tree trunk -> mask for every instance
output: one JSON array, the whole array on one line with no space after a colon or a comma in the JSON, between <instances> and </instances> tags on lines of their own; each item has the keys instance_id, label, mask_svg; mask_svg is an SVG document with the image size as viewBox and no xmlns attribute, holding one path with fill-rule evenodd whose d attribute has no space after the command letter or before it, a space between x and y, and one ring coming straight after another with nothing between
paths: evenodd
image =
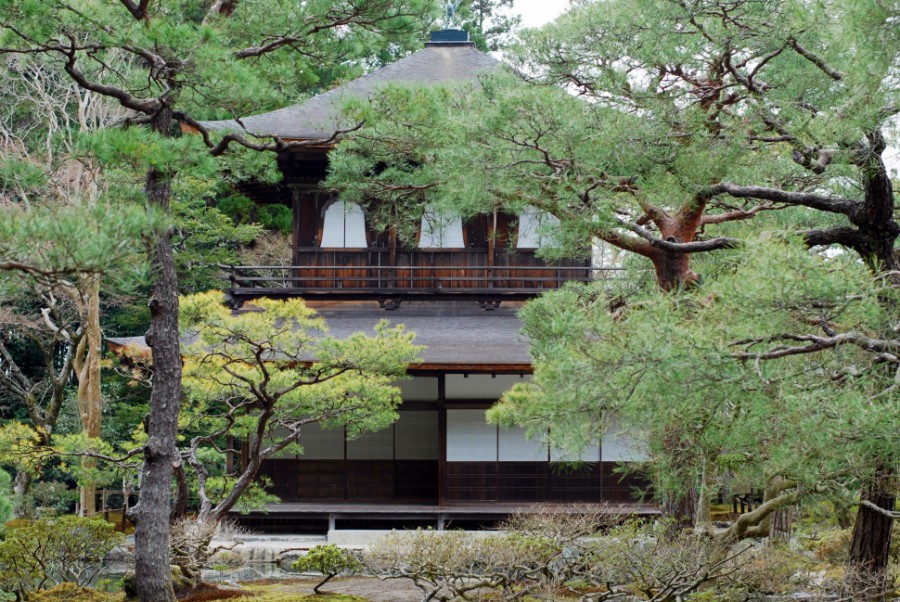
<instances>
[{"instance_id":1,"label":"tree trunk","mask_svg":"<svg viewBox=\"0 0 900 602\"><path fill-rule=\"evenodd\" d=\"M882 157L886 149L884 136L880 130L867 134L870 147L859 164L864 177L864 210L850 218L860 228L862 241L857 244L856 250L876 274L885 275L895 285L900 285L900 254L895 250L900 228L894 219L895 206L892 183ZM893 524L893 518L889 515L865 506L860 506L854 525L850 549L847 576L847 586L853 599L884 600L885 576L888 563ZM871 485L861 498L889 512L895 509L896 498L891 487L895 477L893 471L884 467L892 465L896 458L874 457L873 462L878 469ZM881 300L895 314L897 307L893 297L887 296ZM890 383L894 377L893 373L885 373Z\"/></svg>"},{"instance_id":2,"label":"tree trunk","mask_svg":"<svg viewBox=\"0 0 900 602\"><path fill-rule=\"evenodd\" d=\"M689 267L691 254L668 251L656 247L649 257L654 266L658 284L661 290L669 292L690 288L700 283L701 277ZM689 243L694 241L708 200L704 198L696 198L682 206L674 215L654 218L659 230L660 237L668 243Z\"/></svg>"},{"instance_id":3,"label":"tree trunk","mask_svg":"<svg viewBox=\"0 0 900 602\"><path fill-rule=\"evenodd\" d=\"M19 468L16 473L14 481L13 493L14 497L14 514L15 518L23 518L27 516L27 504L25 499L28 494L32 480L32 475L24 469Z\"/></svg>"},{"instance_id":4,"label":"tree trunk","mask_svg":"<svg viewBox=\"0 0 900 602\"><path fill-rule=\"evenodd\" d=\"M699 275L690 268L690 254L660 251L651 258L656 274L658 286L662 291L671 292L689 288L699 283L700 279Z\"/></svg>"},{"instance_id":5,"label":"tree trunk","mask_svg":"<svg viewBox=\"0 0 900 602\"><path fill-rule=\"evenodd\" d=\"M768 530L768 539L770 543L781 543L789 541L792 535L793 515L793 507L789 506L785 506L774 511L769 518L767 526ZM782 488L785 484L785 479L782 477L773 477L767 485L764 502L774 499L780 496L783 492Z\"/></svg>"},{"instance_id":6,"label":"tree trunk","mask_svg":"<svg viewBox=\"0 0 900 602\"><path fill-rule=\"evenodd\" d=\"M132 508L131 517L136 524L135 541L135 586L140 602L175 602L171 578L169 539L170 489L174 469L180 462L176 441L181 393L181 362L178 325L178 299L177 278L169 232L159 233L155 241L155 280L149 303L152 322L146 338L152 350L153 368L153 386L150 403L150 412L145 423L149 437L144 449L144 459L138 503ZM163 212L168 211L171 175L152 168L147 173L146 192L150 206ZM159 135L168 136L171 125L171 109L164 108L153 117L152 127Z\"/></svg>"},{"instance_id":7,"label":"tree trunk","mask_svg":"<svg viewBox=\"0 0 900 602\"><path fill-rule=\"evenodd\" d=\"M677 496L673 495L665 500L662 506L663 516L669 521L667 529L667 534L673 537L678 535L686 529L691 529L695 526L697 510L697 495L696 488L690 487L687 491Z\"/></svg>"},{"instance_id":8,"label":"tree trunk","mask_svg":"<svg viewBox=\"0 0 900 602\"><path fill-rule=\"evenodd\" d=\"M101 433L102 407L101 382L101 343L102 333L100 321L100 275L90 275L82 280L82 294L88 300L83 312L85 320L85 333L81 343L83 350L75 367L78 380L77 402L83 434L91 438L99 438ZM84 483L80 489L80 502L82 514L86 516L96 513L96 489L93 483ZM82 464L85 469L93 469L97 462L91 458L83 458Z\"/></svg>"},{"instance_id":9,"label":"tree trunk","mask_svg":"<svg viewBox=\"0 0 900 602\"><path fill-rule=\"evenodd\" d=\"M709 472L709 467L708 462L704 461L696 512L695 523L695 527L710 525L712 521L711 507L712 503L712 486L713 479Z\"/></svg>"},{"instance_id":10,"label":"tree trunk","mask_svg":"<svg viewBox=\"0 0 900 602\"><path fill-rule=\"evenodd\" d=\"M848 594L856 600L885 600L886 579L885 580L892 534L893 520L889 515L865 506L860 506L852 533L847 581ZM862 495L864 499L888 511L894 511L896 498L892 493L871 490Z\"/></svg>"},{"instance_id":11,"label":"tree trunk","mask_svg":"<svg viewBox=\"0 0 900 602\"><path fill-rule=\"evenodd\" d=\"M793 516L793 507L787 507L778 510L773 513L771 521L771 529L769 539L771 543L782 543L787 542L792 538Z\"/></svg>"}]
</instances>

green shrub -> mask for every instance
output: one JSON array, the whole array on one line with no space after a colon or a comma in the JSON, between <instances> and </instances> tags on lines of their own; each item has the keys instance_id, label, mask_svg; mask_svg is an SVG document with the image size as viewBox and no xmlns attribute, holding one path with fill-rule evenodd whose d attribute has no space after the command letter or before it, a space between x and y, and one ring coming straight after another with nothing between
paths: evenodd
<instances>
[{"instance_id":1,"label":"green shrub","mask_svg":"<svg viewBox=\"0 0 900 602\"><path fill-rule=\"evenodd\" d=\"M304 556L295 561L292 566L297 571L316 571L322 573L324 578L314 587L314 593L321 594L320 588L331 579L341 573L355 573L361 569L361 562L351 554L333 544L325 544L314 547Z\"/></svg>"},{"instance_id":2,"label":"green shrub","mask_svg":"<svg viewBox=\"0 0 900 602\"><path fill-rule=\"evenodd\" d=\"M5 522L5 529L9 531L17 529L28 526L32 524L32 519L22 517L24 518L17 518L9 520Z\"/></svg>"},{"instance_id":3,"label":"green shrub","mask_svg":"<svg viewBox=\"0 0 900 602\"><path fill-rule=\"evenodd\" d=\"M64 516L59 518L41 519L9 531L6 541L0 542L0 589L16 593L20 597L26 597L30 592L66 582L81 586L88 586L102 569L104 558L109 551L123 540L123 535L113 532L113 526L101 519L86 519L74 516Z\"/></svg>"},{"instance_id":4,"label":"green shrub","mask_svg":"<svg viewBox=\"0 0 900 602\"><path fill-rule=\"evenodd\" d=\"M38 517L45 516L62 515L71 511L78 496L78 490L70 489L65 483L57 481L39 481L31 484L28 494L24 503L29 506L26 510L29 516Z\"/></svg>"},{"instance_id":5,"label":"green shrub","mask_svg":"<svg viewBox=\"0 0 900 602\"><path fill-rule=\"evenodd\" d=\"M293 213L291 209L283 205L267 205L259 208L258 213L259 222L265 227L270 230L281 232L283 234L287 234L292 231L293 223Z\"/></svg>"},{"instance_id":6,"label":"green shrub","mask_svg":"<svg viewBox=\"0 0 900 602\"><path fill-rule=\"evenodd\" d=\"M107 593L79 586L73 583L62 583L48 590L44 590L33 593L29 598L29 602L119 602L124 600L124 595L120 593Z\"/></svg>"},{"instance_id":7,"label":"green shrub","mask_svg":"<svg viewBox=\"0 0 900 602\"><path fill-rule=\"evenodd\" d=\"M801 552L792 549L785 545L763 547L748 553L741 561L739 571L734 575L734 579L744 591L753 596L760 597L766 595L786 595L796 591L812 589L816 586L813 582L814 562Z\"/></svg>"},{"instance_id":8,"label":"green shrub","mask_svg":"<svg viewBox=\"0 0 900 602\"><path fill-rule=\"evenodd\" d=\"M819 559L834 565L844 565L849 559L849 549L852 536L852 529L836 530L828 531L822 534L813 549L815 556Z\"/></svg>"},{"instance_id":9,"label":"green shrub","mask_svg":"<svg viewBox=\"0 0 900 602\"><path fill-rule=\"evenodd\" d=\"M13 503L11 495L12 485L12 479L8 473L0 469L0 525L11 519L13 508Z\"/></svg>"},{"instance_id":10,"label":"green shrub","mask_svg":"<svg viewBox=\"0 0 900 602\"><path fill-rule=\"evenodd\" d=\"M256 206L254 202L246 196L237 194L228 196L219 200L216 206L218 210L231 218L235 224L244 224L251 223Z\"/></svg>"}]
</instances>

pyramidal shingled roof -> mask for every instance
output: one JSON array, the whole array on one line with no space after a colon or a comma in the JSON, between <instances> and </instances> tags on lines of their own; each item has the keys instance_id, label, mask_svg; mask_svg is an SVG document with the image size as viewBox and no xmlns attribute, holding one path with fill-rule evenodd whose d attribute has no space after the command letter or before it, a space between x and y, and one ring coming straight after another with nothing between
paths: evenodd
<instances>
[{"instance_id":1,"label":"pyramidal shingled roof","mask_svg":"<svg viewBox=\"0 0 900 602\"><path fill-rule=\"evenodd\" d=\"M395 83L433 85L474 80L480 73L497 70L502 63L491 56L478 50L469 42L428 42L424 49L360 78L309 99L301 103L270 112L236 120L201 122L207 129L245 131L252 134L274 136L290 139L327 139L340 129L340 108L348 97L366 97L386 85Z\"/></svg>"}]
</instances>

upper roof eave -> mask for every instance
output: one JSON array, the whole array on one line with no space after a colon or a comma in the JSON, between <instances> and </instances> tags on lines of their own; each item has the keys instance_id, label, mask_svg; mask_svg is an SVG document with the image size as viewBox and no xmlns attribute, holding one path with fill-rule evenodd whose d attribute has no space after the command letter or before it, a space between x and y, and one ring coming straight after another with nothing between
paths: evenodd
<instances>
[{"instance_id":1,"label":"upper roof eave","mask_svg":"<svg viewBox=\"0 0 900 602\"><path fill-rule=\"evenodd\" d=\"M340 109L346 98L368 96L380 88L393 83L433 85L448 83L474 81L480 74L498 70L503 64L488 54L479 51L472 44L429 44L424 49L341 86L315 96L300 103L269 112L234 120L203 121L199 124L210 130L243 132L251 135L274 136L289 141L327 140L340 130Z\"/></svg>"}]
</instances>

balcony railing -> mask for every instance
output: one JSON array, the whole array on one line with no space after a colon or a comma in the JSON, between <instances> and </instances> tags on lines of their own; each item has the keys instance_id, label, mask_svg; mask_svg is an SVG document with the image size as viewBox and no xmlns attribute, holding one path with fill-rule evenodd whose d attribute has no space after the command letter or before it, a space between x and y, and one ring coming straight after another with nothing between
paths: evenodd
<instances>
[{"instance_id":1,"label":"balcony railing","mask_svg":"<svg viewBox=\"0 0 900 602\"><path fill-rule=\"evenodd\" d=\"M298 296L310 299L420 299L475 298L486 301L521 300L531 298L545 291L558 288L568 281L584 282L619 277L623 272L623 268L591 267L580 265L504 266L464 265L308 265L304 266L221 266L227 273L230 285L227 292L236 306L251 298L268 297L280 298Z\"/></svg>"}]
</instances>

